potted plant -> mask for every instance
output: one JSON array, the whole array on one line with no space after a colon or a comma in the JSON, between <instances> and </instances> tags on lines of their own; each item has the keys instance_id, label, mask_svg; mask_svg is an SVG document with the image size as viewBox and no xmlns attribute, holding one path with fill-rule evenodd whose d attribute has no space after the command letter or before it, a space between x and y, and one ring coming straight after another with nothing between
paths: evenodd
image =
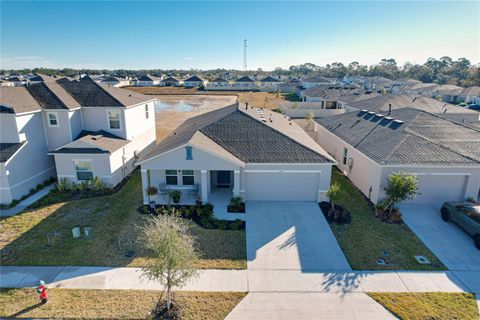
<instances>
[{"instance_id":1,"label":"potted plant","mask_svg":"<svg viewBox=\"0 0 480 320\"><path fill-rule=\"evenodd\" d=\"M156 195L158 194L158 190L157 188L153 186L149 186L146 191L147 194L149 198L149 204L152 209L155 207L155 201L153 201L152 202L151 197Z\"/></svg>"},{"instance_id":2,"label":"potted plant","mask_svg":"<svg viewBox=\"0 0 480 320\"><path fill-rule=\"evenodd\" d=\"M173 201L176 205L177 204L180 202L181 194L181 192L179 190L175 190L171 192L170 193L169 195L170 197Z\"/></svg>"}]
</instances>

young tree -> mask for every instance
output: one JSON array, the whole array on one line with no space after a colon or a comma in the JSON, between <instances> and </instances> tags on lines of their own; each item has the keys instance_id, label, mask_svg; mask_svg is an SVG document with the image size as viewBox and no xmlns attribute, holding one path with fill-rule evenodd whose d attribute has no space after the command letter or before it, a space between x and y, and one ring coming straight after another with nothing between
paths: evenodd
<instances>
[{"instance_id":1,"label":"young tree","mask_svg":"<svg viewBox=\"0 0 480 320\"><path fill-rule=\"evenodd\" d=\"M416 176L407 174L407 173L400 171L401 172L391 173L387 179L387 186L383 188L386 195L387 204L386 208L389 208L389 214L395 205L405 200L412 199L418 194L418 179Z\"/></svg>"},{"instance_id":2,"label":"young tree","mask_svg":"<svg viewBox=\"0 0 480 320\"><path fill-rule=\"evenodd\" d=\"M194 267L194 263L198 258L193 242L192 238L188 232L188 227L179 217L177 211L173 210L152 218L143 228L139 240L143 245L152 255L155 258L150 266L142 268L142 274L151 280L157 281L164 286L166 292L167 310L170 310L172 302L172 290L183 286L189 280L197 275L197 271Z\"/></svg>"},{"instance_id":3,"label":"young tree","mask_svg":"<svg viewBox=\"0 0 480 320\"><path fill-rule=\"evenodd\" d=\"M307 122L307 128L308 130L312 130L314 125L314 119L315 115L313 111L310 110L307 114L305 118Z\"/></svg>"},{"instance_id":4,"label":"young tree","mask_svg":"<svg viewBox=\"0 0 480 320\"><path fill-rule=\"evenodd\" d=\"M335 212L335 204L340 198L340 184L337 182L333 182L335 183L332 183L326 193L327 196L329 197L331 206L332 208L332 212Z\"/></svg>"}]
</instances>

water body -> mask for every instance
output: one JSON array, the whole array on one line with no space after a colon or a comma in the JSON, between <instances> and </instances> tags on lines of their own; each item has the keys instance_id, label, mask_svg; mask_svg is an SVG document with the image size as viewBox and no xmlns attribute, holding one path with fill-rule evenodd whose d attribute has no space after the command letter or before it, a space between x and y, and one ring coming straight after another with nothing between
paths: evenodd
<instances>
[{"instance_id":1,"label":"water body","mask_svg":"<svg viewBox=\"0 0 480 320\"><path fill-rule=\"evenodd\" d=\"M187 112L201 113L213 110L232 104L236 102L236 96L211 96L189 95L178 95L172 96L164 95L162 96L157 96L157 101L155 104L155 112L159 113L164 112L180 112L182 113Z\"/></svg>"}]
</instances>

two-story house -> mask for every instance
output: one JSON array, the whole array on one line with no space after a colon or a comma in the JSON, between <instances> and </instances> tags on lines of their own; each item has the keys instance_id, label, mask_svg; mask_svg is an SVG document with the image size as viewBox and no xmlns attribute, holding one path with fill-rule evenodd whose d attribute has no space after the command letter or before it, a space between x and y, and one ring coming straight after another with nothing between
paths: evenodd
<instances>
[{"instance_id":1,"label":"two-story house","mask_svg":"<svg viewBox=\"0 0 480 320\"><path fill-rule=\"evenodd\" d=\"M37 184L53 176L64 178L74 183L79 183L97 176L109 187L115 186L134 169L136 159L143 152L155 144L154 98L117 88L96 83L87 76L79 81L71 81L67 79L40 83L23 88L1 88L1 155L1 203L8 203L21 197Z\"/></svg>"}]
</instances>

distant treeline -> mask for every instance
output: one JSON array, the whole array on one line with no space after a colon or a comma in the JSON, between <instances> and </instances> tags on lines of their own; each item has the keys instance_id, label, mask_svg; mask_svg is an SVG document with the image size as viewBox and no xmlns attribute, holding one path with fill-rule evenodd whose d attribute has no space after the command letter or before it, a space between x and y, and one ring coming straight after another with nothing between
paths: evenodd
<instances>
[{"instance_id":1,"label":"distant treeline","mask_svg":"<svg viewBox=\"0 0 480 320\"><path fill-rule=\"evenodd\" d=\"M135 76L143 74L150 74L154 76L168 75L180 78L195 74L208 79L220 76L225 76L230 79L243 75L260 77L268 75L274 76L301 77L318 75L335 78L341 78L346 75L379 76L392 79L411 78L427 83L433 82L441 84L452 84L465 87L472 86L480 86L480 64L472 65L468 59L462 58L455 60L447 56L439 59L430 58L423 64L406 63L402 66L398 65L395 59L383 59L377 64L368 66L355 62L345 65L339 62L335 62L324 66L319 66L312 63L306 63L299 65L291 66L287 69L277 68L272 71L265 71L261 69L244 71L229 69L197 70L198 69L182 70L147 69L143 70L114 70L72 69L68 68L60 69L39 68L16 70L0 70L2 74L7 74L17 73L21 74L34 73L41 73L49 75L60 75L72 77L81 74L105 74L123 77L128 76Z\"/></svg>"}]
</instances>

